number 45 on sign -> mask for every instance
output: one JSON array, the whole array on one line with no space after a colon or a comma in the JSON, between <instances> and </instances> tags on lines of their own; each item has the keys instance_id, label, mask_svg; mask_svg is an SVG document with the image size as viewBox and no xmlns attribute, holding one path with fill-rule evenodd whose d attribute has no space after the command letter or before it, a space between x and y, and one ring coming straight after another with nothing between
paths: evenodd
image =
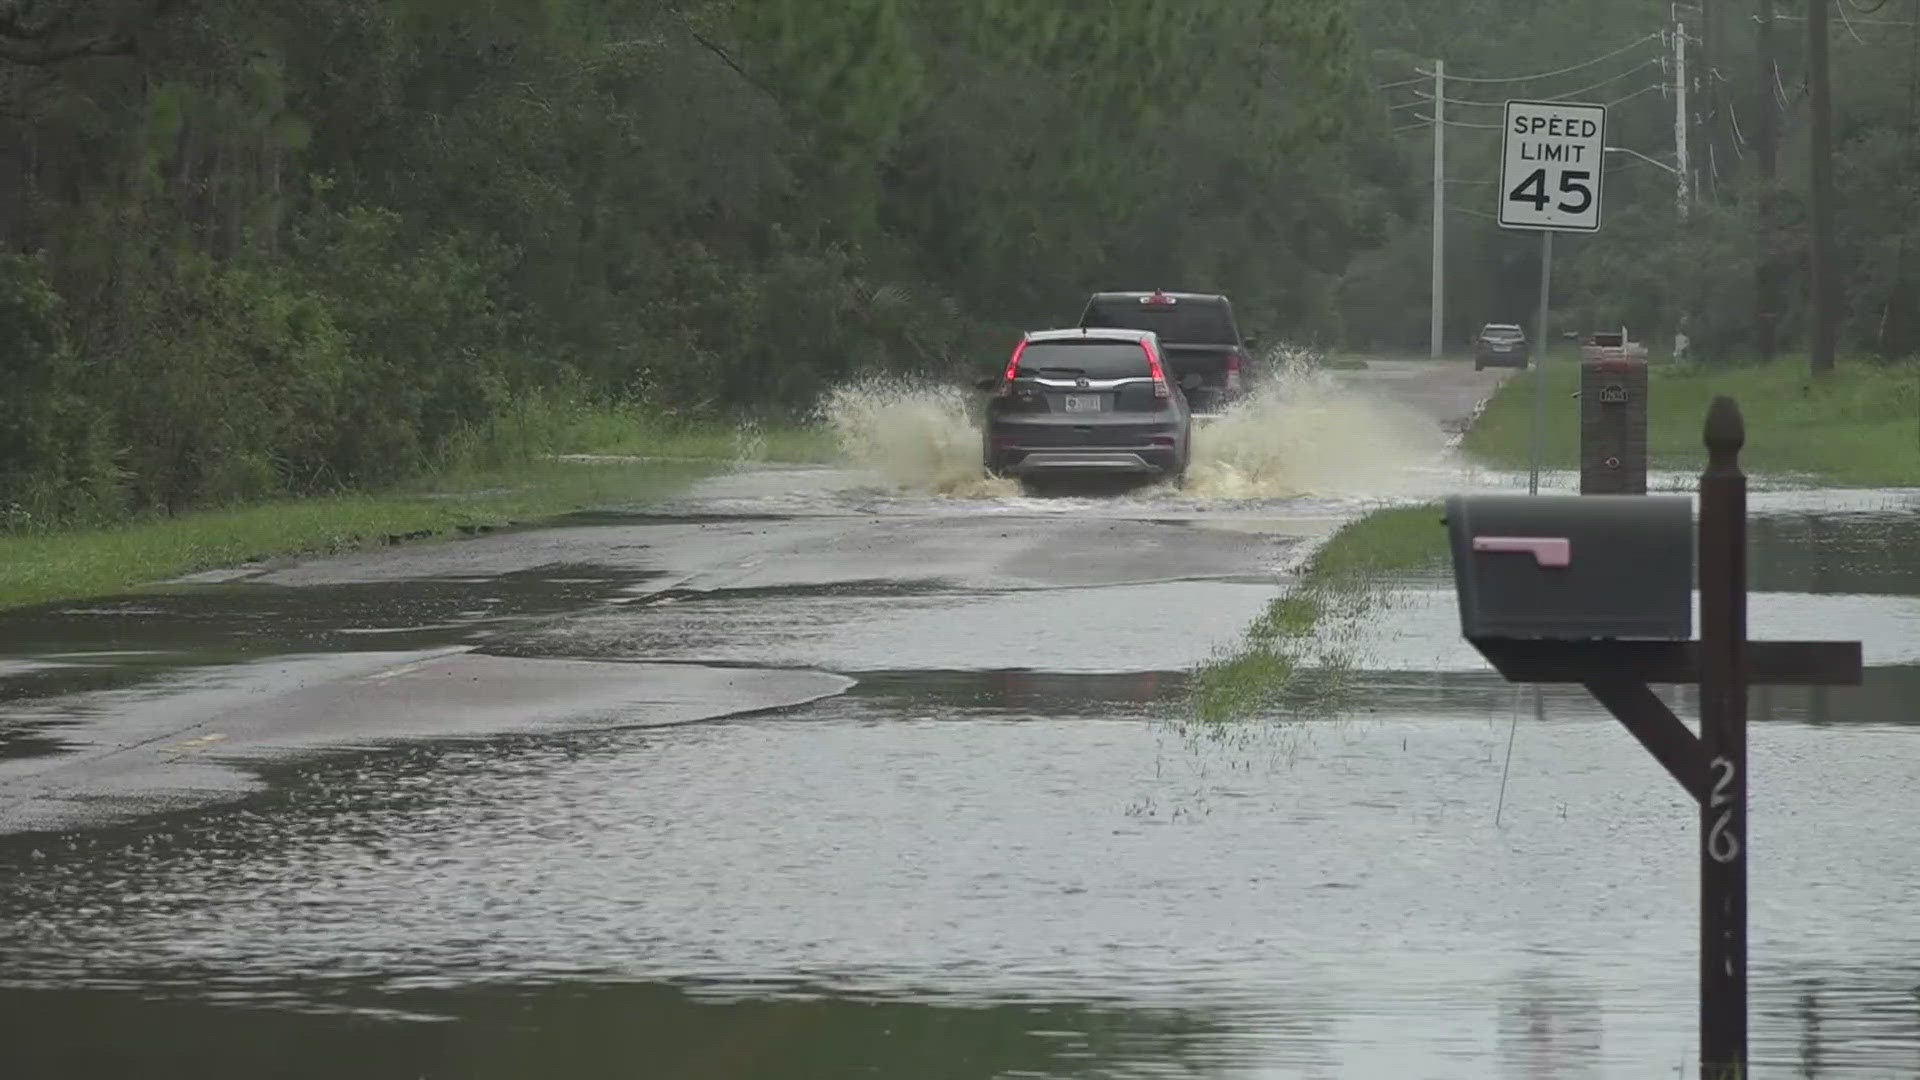
<instances>
[{"instance_id":1,"label":"number 45 on sign","mask_svg":"<svg viewBox=\"0 0 1920 1080\"><path fill-rule=\"evenodd\" d=\"M1599 230L1606 111L1603 105L1509 100L1503 130L1503 161L1498 218L1500 226L1518 229L1593 232Z\"/></svg>"}]
</instances>

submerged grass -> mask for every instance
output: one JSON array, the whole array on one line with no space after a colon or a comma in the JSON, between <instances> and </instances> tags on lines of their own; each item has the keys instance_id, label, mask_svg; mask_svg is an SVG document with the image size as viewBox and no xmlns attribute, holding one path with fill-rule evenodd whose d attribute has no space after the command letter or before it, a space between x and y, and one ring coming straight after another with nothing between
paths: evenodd
<instances>
[{"instance_id":1,"label":"submerged grass","mask_svg":"<svg viewBox=\"0 0 1920 1080\"><path fill-rule=\"evenodd\" d=\"M276 557L330 553L378 544L475 533L537 521L588 507L628 504L667 495L694 480L745 462L827 461L832 442L824 433L804 427L642 417L630 410L540 410L531 408L477 432L431 476L381 491L284 500L138 519L96 528L18 530L0 534L0 608L115 594L180 575ZM559 460L560 454L594 454L588 462Z\"/></svg>"},{"instance_id":2,"label":"submerged grass","mask_svg":"<svg viewBox=\"0 0 1920 1080\"><path fill-rule=\"evenodd\" d=\"M1378 614L1389 603L1389 589L1396 581L1444 565L1446 540L1437 504L1382 509L1344 525L1307 560L1293 586L1252 623L1242 643L1201 665L1191 681L1189 717L1200 729L1217 732L1237 721L1265 719L1311 719L1338 714L1350 698L1361 659L1358 640L1364 620Z\"/></svg>"},{"instance_id":3,"label":"submerged grass","mask_svg":"<svg viewBox=\"0 0 1920 1080\"><path fill-rule=\"evenodd\" d=\"M1811 379L1802 359L1764 365L1703 367L1655 364L1649 369L1649 456L1652 469L1698 470L1705 462L1701 436L1706 411L1714 395L1728 394L1738 402L1746 422L1747 440L1742 459L1748 473L1815 476L1832 483L1858 486L1920 484L1920 363L1886 364L1863 361L1843 362L1831 376ZM1497 467L1524 467L1528 461L1534 393L1531 373L1521 373L1501 386L1461 445L1476 460ZM1555 356L1546 364L1548 421L1543 442L1544 465L1555 470L1578 466L1578 364L1572 356Z\"/></svg>"}]
</instances>

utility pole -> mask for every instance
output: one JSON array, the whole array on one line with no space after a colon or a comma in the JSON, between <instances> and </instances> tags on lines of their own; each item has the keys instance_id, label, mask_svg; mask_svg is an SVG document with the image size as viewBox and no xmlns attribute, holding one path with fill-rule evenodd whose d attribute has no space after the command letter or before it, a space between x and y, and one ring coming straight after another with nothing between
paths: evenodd
<instances>
[{"instance_id":1,"label":"utility pole","mask_svg":"<svg viewBox=\"0 0 1920 1080\"><path fill-rule=\"evenodd\" d=\"M1678 218L1683 222L1687 220L1689 209L1689 177L1686 54L1686 36L1684 24L1676 18L1673 30L1673 58L1675 77L1675 104L1674 131L1676 162L1676 195Z\"/></svg>"},{"instance_id":2,"label":"utility pole","mask_svg":"<svg viewBox=\"0 0 1920 1080\"><path fill-rule=\"evenodd\" d=\"M1445 191L1444 144L1445 122L1444 61L1434 60L1433 107L1433 169L1432 173L1433 205L1431 248L1430 327L1430 359L1439 359L1443 350Z\"/></svg>"},{"instance_id":3,"label":"utility pole","mask_svg":"<svg viewBox=\"0 0 1920 1080\"><path fill-rule=\"evenodd\" d=\"M1757 50L1759 55L1759 95L1755 116L1755 145L1759 176L1758 209L1758 251L1755 266L1756 323L1755 330L1761 358L1764 362L1773 361L1777 348L1777 322L1780 313L1779 278L1775 249L1777 200L1777 108L1775 100L1775 19L1774 0L1758 0Z\"/></svg>"},{"instance_id":4,"label":"utility pole","mask_svg":"<svg viewBox=\"0 0 1920 1080\"><path fill-rule=\"evenodd\" d=\"M1721 115L1721 97L1714 65L1718 42L1714 0L1699 0L1701 19L1701 31L1695 69L1701 92L1700 106L1704 111L1703 144L1705 191L1717 195L1719 151L1723 148L1722 132L1726 126Z\"/></svg>"},{"instance_id":5,"label":"utility pole","mask_svg":"<svg viewBox=\"0 0 1920 1080\"><path fill-rule=\"evenodd\" d=\"M1811 116L1811 207L1810 282L1813 316L1810 369L1816 377L1831 372L1835 361L1836 313L1831 267L1833 229L1831 119L1827 7L1831 0L1809 0L1807 21L1809 80Z\"/></svg>"}]
</instances>

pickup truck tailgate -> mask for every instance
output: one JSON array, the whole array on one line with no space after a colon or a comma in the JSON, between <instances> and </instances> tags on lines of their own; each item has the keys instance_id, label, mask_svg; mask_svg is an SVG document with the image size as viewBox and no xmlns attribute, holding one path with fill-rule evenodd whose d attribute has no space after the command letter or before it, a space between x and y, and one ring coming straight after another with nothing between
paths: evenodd
<instances>
[{"instance_id":1,"label":"pickup truck tailgate","mask_svg":"<svg viewBox=\"0 0 1920 1080\"><path fill-rule=\"evenodd\" d=\"M1212 388L1224 388L1227 384L1229 361L1237 352L1232 346L1182 345L1163 345L1169 378L1180 383L1189 374L1199 374L1205 386Z\"/></svg>"}]
</instances>

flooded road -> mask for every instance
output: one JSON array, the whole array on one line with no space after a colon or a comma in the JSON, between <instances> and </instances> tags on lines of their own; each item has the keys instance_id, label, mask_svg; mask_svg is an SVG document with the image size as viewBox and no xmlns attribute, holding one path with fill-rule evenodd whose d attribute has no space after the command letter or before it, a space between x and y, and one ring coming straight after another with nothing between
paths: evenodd
<instances>
[{"instance_id":1,"label":"flooded road","mask_svg":"<svg viewBox=\"0 0 1920 1080\"><path fill-rule=\"evenodd\" d=\"M1318 536L1371 504L1515 480L1463 471L1439 455L1444 424L1464 416L1496 376L1409 364L1349 376L1386 414L1331 395L1299 414L1349 428L1357 415L1421 416L1433 453L1277 475L1247 436L1215 455L1219 487L1045 498L945 481L916 488L863 469L752 470L715 478L671 501L583 516L561 527L319 561L1 619L0 826L0 1027L10 1076L739 1077L1635 1077L1692 1075L1696 856L1692 806L1629 736L1581 696L1549 693L1544 724L1522 719L1498 821L1494 816L1517 694L1459 646L1450 592L1436 579L1403 581L1359 641L1367 689L1340 719L1246 727L1223 739L1181 725L1187 670L1236 638ZM1758 1076L1893 1076L1920 1073L1920 806L1904 798L1920 758L1920 492L1779 492L1754 496L1754 635L1865 637L1869 677L1863 688L1756 691L1751 739L1753 1027Z\"/></svg>"}]
</instances>

